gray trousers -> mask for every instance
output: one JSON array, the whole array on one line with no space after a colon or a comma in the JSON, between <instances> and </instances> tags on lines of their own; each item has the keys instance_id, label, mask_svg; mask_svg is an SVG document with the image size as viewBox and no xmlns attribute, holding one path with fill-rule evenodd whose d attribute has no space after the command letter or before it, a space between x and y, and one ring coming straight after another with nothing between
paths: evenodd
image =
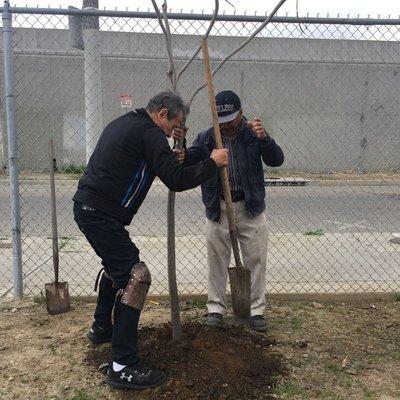
<instances>
[{"instance_id":1,"label":"gray trousers","mask_svg":"<svg viewBox=\"0 0 400 400\"><path fill-rule=\"evenodd\" d=\"M251 315L262 315L265 308L265 280L267 245L267 230L265 217L264 213L254 218L249 217L245 207L245 201L233 203L234 211L237 225L238 237L240 245L243 263L251 270ZM228 269L231 257L231 244L229 233L225 202L221 200L221 218L219 223L211 221L207 219L206 228L206 235L208 262L208 298L207 307L209 313L216 313L225 314L227 306L226 293L226 288L228 276Z\"/></svg>"}]
</instances>

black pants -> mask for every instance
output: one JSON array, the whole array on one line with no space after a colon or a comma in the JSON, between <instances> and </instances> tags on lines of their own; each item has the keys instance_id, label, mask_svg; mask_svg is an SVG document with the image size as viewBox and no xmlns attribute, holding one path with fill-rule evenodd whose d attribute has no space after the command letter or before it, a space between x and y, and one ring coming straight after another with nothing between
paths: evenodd
<instances>
[{"instance_id":1,"label":"black pants","mask_svg":"<svg viewBox=\"0 0 400 400\"><path fill-rule=\"evenodd\" d=\"M101 259L105 270L112 280L103 275L100 282L96 309L94 316L94 326L100 326L106 329L112 326L111 314L114 308L114 318L112 342L112 357L115 362L126 365L134 365L138 362L137 345L137 329L141 310L134 309L125 305L120 302L121 296L117 295L118 289L125 287L129 279L132 267L139 262L139 251L131 240L128 232L122 222L116 218L75 201L73 210L76 223L85 236L96 253Z\"/></svg>"}]
</instances>

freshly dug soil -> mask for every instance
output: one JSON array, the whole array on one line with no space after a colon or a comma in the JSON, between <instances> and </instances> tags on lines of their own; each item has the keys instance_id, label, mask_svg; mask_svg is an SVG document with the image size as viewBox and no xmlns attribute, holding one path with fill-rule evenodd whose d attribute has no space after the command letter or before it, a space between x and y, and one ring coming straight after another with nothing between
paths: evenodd
<instances>
[{"instance_id":1,"label":"freshly dug soil","mask_svg":"<svg viewBox=\"0 0 400 400\"><path fill-rule=\"evenodd\" d=\"M146 327L140 330L139 337L140 355L142 360L150 366L163 370L167 373L167 380L164 385L158 388L141 391L120 391L120 399L186 399L200 400L237 399L272 399L277 397L271 395L274 385L285 370L281 361L281 357L273 349L274 341L270 340L267 335L253 333L243 327L231 326L225 329L212 328L196 323L188 322L183 325L183 336L177 341L172 340L170 324L159 327ZM101 364L110 360L110 346L104 345L100 347L93 347L88 349L85 360L91 370L95 373Z\"/></svg>"}]
</instances>

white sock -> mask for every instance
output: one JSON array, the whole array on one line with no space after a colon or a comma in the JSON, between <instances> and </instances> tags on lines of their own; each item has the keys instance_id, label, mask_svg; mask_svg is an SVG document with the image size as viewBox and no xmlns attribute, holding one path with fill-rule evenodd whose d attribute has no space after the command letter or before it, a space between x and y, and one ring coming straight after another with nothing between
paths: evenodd
<instances>
[{"instance_id":1,"label":"white sock","mask_svg":"<svg viewBox=\"0 0 400 400\"><path fill-rule=\"evenodd\" d=\"M112 367L115 372L119 372L120 371L124 368L126 367L126 365L122 365L115 362L114 361Z\"/></svg>"}]
</instances>

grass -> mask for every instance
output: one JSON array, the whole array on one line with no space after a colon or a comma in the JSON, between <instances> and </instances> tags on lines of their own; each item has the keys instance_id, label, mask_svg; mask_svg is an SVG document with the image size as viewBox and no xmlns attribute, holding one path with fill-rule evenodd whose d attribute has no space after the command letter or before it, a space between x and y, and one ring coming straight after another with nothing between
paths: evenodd
<instances>
[{"instance_id":1,"label":"grass","mask_svg":"<svg viewBox=\"0 0 400 400\"><path fill-rule=\"evenodd\" d=\"M324 235L324 233L323 229L318 228L320 229L310 230L309 230L304 233L305 235L314 236L320 236Z\"/></svg>"},{"instance_id":2,"label":"grass","mask_svg":"<svg viewBox=\"0 0 400 400\"><path fill-rule=\"evenodd\" d=\"M89 395L85 390L81 389L77 389L76 388L75 393L74 398L73 396L71 400L95 400L95 398Z\"/></svg>"},{"instance_id":3,"label":"grass","mask_svg":"<svg viewBox=\"0 0 400 400\"><path fill-rule=\"evenodd\" d=\"M391 354L391 358L396 361L400 361L400 351L396 351Z\"/></svg>"},{"instance_id":4,"label":"grass","mask_svg":"<svg viewBox=\"0 0 400 400\"><path fill-rule=\"evenodd\" d=\"M53 355L57 355L58 353L57 345L52 343L53 344L49 344L49 348L51 352Z\"/></svg>"},{"instance_id":5,"label":"grass","mask_svg":"<svg viewBox=\"0 0 400 400\"><path fill-rule=\"evenodd\" d=\"M293 317L290 322L292 327L294 330L298 330L302 328L302 322L299 318L295 317Z\"/></svg>"},{"instance_id":6,"label":"grass","mask_svg":"<svg viewBox=\"0 0 400 400\"><path fill-rule=\"evenodd\" d=\"M344 379L344 383L343 385L345 389L349 389L352 388L353 382L352 378L346 376Z\"/></svg>"},{"instance_id":7,"label":"grass","mask_svg":"<svg viewBox=\"0 0 400 400\"><path fill-rule=\"evenodd\" d=\"M206 301L204 300L190 299L186 301L187 306L188 306L191 308L206 309Z\"/></svg>"},{"instance_id":8,"label":"grass","mask_svg":"<svg viewBox=\"0 0 400 400\"><path fill-rule=\"evenodd\" d=\"M59 172L67 174L83 174L84 171L86 167L84 165L80 165L69 164L62 166L59 168Z\"/></svg>"},{"instance_id":9,"label":"grass","mask_svg":"<svg viewBox=\"0 0 400 400\"><path fill-rule=\"evenodd\" d=\"M63 249L68 243L71 239L74 239L71 237L65 236L61 236L60 239L59 246L59 250Z\"/></svg>"},{"instance_id":10,"label":"grass","mask_svg":"<svg viewBox=\"0 0 400 400\"><path fill-rule=\"evenodd\" d=\"M277 387L278 382L280 378L280 374L278 373L273 372L265 377L265 382L268 386L273 387Z\"/></svg>"},{"instance_id":11,"label":"grass","mask_svg":"<svg viewBox=\"0 0 400 400\"><path fill-rule=\"evenodd\" d=\"M294 397L294 395L297 399L300 395L303 400L307 400L309 398L305 390L297 385L293 383L289 382L285 382L285 383L279 385L275 388L274 393L275 394L285 399L287 398L289 399Z\"/></svg>"},{"instance_id":12,"label":"grass","mask_svg":"<svg viewBox=\"0 0 400 400\"><path fill-rule=\"evenodd\" d=\"M65 393L62 397L54 396L52 396L43 398L43 400L93 400L97 400L102 398L103 397L99 393L94 396L89 394L86 390L82 389L74 389L74 393L71 395L74 397L66 397ZM63 388L62 391L65 392L69 390L69 388Z\"/></svg>"},{"instance_id":13,"label":"grass","mask_svg":"<svg viewBox=\"0 0 400 400\"><path fill-rule=\"evenodd\" d=\"M364 391L364 400L374 400L376 398L375 393L371 390L369 388L365 387L363 391Z\"/></svg>"},{"instance_id":14,"label":"grass","mask_svg":"<svg viewBox=\"0 0 400 400\"><path fill-rule=\"evenodd\" d=\"M336 394L334 391L330 390L323 390L323 391L319 393L318 398L320 400L345 400L345 398L340 395Z\"/></svg>"},{"instance_id":15,"label":"grass","mask_svg":"<svg viewBox=\"0 0 400 400\"><path fill-rule=\"evenodd\" d=\"M338 364L334 363L329 363L325 365L325 368L330 371L336 374L340 372L341 370L340 366Z\"/></svg>"},{"instance_id":16,"label":"grass","mask_svg":"<svg viewBox=\"0 0 400 400\"><path fill-rule=\"evenodd\" d=\"M279 175L281 174L281 170L279 168L275 168L267 167L269 168L264 168L264 173L267 173L271 175Z\"/></svg>"},{"instance_id":17,"label":"grass","mask_svg":"<svg viewBox=\"0 0 400 400\"><path fill-rule=\"evenodd\" d=\"M394 300L400 302L400 292L396 292L398 293L394 293Z\"/></svg>"}]
</instances>

